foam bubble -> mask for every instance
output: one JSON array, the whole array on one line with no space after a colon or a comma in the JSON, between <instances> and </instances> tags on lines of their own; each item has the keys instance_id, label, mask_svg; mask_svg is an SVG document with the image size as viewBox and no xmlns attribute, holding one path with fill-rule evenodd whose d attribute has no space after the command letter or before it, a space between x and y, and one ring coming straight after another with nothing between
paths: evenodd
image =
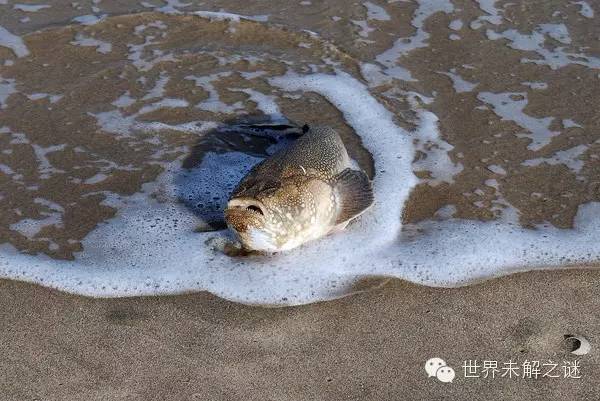
<instances>
[{"instance_id":1,"label":"foam bubble","mask_svg":"<svg viewBox=\"0 0 600 401\"><path fill-rule=\"evenodd\" d=\"M425 21L431 16L438 12L451 13L454 9L453 4L447 0L418 0L419 7L414 12L411 24L416 30L413 36L406 38L400 38L395 41L392 47L376 57L377 61L386 67L385 74L404 80L413 80L410 74L406 69L396 65L398 60L412 51L416 49L428 46L428 40L430 35L424 28Z\"/></svg>"},{"instance_id":2,"label":"foam bubble","mask_svg":"<svg viewBox=\"0 0 600 401\"><path fill-rule=\"evenodd\" d=\"M5 79L0 76L0 109L6 108L6 101L12 94L17 93L15 82L15 80L11 79Z\"/></svg>"},{"instance_id":3,"label":"foam bubble","mask_svg":"<svg viewBox=\"0 0 600 401\"><path fill-rule=\"evenodd\" d=\"M372 20L385 21L389 21L391 18L385 9L371 2L368 1L363 3L363 4L367 10L367 15L368 19Z\"/></svg>"},{"instance_id":4,"label":"foam bubble","mask_svg":"<svg viewBox=\"0 0 600 401\"><path fill-rule=\"evenodd\" d=\"M93 38L86 37L80 33L78 33L75 38L76 39L70 43L77 46L92 47L96 47L96 51L100 53L105 54L110 53L112 49L112 44L107 42L106 42Z\"/></svg>"},{"instance_id":5,"label":"foam bubble","mask_svg":"<svg viewBox=\"0 0 600 401\"><path fill-rule=\"evenodd\" d=\"M480 9L488 15L480 16L470 23L470 27L473 29L479 29L482 25L483 22L488 22L494 25L498 25L502 23L503 18L501 14L501 10L496 8L495 4L498 0L476 0L479 5Z\"/></svg>"},{"instance_id":6,"label":"foam bubble","mask_svg":"<svg viewBox=\"0 0 600 401\"><path fill-rule=\"evenodd\" d=\"M435 185L442 182L454 183L453 177L463 170L462 164L452 162L448 154L454 147L442 139L438 127L438 118L434 113L424 110L417 110L419 121L418 127L414 133L416 148L423 155L412 164L415 171L425 171L430 173L430 178L422 180Z\"/></svg>"},{"instance_id":7,"label":"foam bubble","mask_svg":"<svg viewBox=\"0 0 600 401\"><path fill-rule=\"evenodd\" d=\"M532 142L527 146L531 150L538 150L550 143L552 138L560 134L560 132L550 130L550 125L554 119L553 117L535 118L525 113L524 110L528 102L527 93L523 92L510 92L502 93L480 92L477 97L484 102L492 106L494 112L504 120L514 121L515 123L529 131L529 133L520 133L516 136L530 138Z\"/></svg>"},{"instance_id":8,"label":"foam bubble","mask_svg":"<svg viewBox=\"0 0 600 401\"><path fill-rule=\"evenodd\" d=\"M508 46L518 50L534 52L541 57L536 59L522 58L520 62L549 66L551 69L556 70L572 64L582 65L588 68L600 69L600 58L582 53L572 53L565 50L565 46L557 46L550 50L544 46L547 36L560 43L566 45L571 44L572 41L569 35L567 27L563 24L541 24L530 34L524 34L514 29L509 29L502 32L496 32L490 29L485 32L489 40L507 39L509 41Z\"/></svg>"},{"instance_id":9,"label":"foam bubble","mask_svg":"<svg viewBox=\"0 0 600 401\"><path fill-rule=\"evenodd\" d=\"M581 6L579 11L581 15L587 18L594 18L594 11L590 5L590 4L585 1L579 1L575 2L570 3L575 4Z\"/></svg>"},{"instance_id":10,"label":"foam bubble","mask_svg":"<svg viewBox=\"0 0 600 401\"><path fill-rule=\"evenodd\" d=\"M48 5L41 5L21 4L15 4L13 7L14 9L19 10L25 12L36 12L46 8L50 8L52 6Z\"/></svg>"},{"instance_id":11,"label":"foam bubble","mask_svg":"<svg viewBox=\"0 0 600 401\"><path fill-rule=\"evenodd\" d=\"M449 28L455 31L458 31L462 29L463 25L463 23L461 19L454 19L456 20L452 20L449 25Z\"/></svg>"},{"instance_id":12,"label":"foam bubble","mask_svg":"<svg viewBox=\"0 0 600 401\"><path fill-rule=\"evenodd\" d=\"M29 51L20 36L15 35L10 32L4 27L0 26L0 46L10 48L14 53L18 57L24 57L29 55Z\"/></svg>"},{"instance_id":13,"label":"foam bubble","mask_svg":"<svg viewBox=\"0 0 600 401\"><path fill-rule=\"evenodd\" d=\"M39 213L43 216L39 219L34 219L28 218L20 220L10 225L10 229L16 231L30 239L34 238L44 227L53 226L62 227L62 216L64 213L64 208L61 206L49 200L41 198L35 198L34 202L45 207L45 211Z\"/></svg>"},{"instance_id":14,"label":"foam bubble","mask_svg":"<svg viewBox=\"0 0 600 401\"><path fill-rule=\"evenodd\" d=\"M551 165L556 165L561 164L566 166L575 173L578 174L584 166L584 161L580 159L580 156L584 154L588 150L589 146L585 145L579 145L568 149L556 152L548 158L538 158L526 160L521 165L530 166L537 166L543 163Z\"/></svg>"},{"instance_id":15,"label":"foam bubble","mask_svg":"<svg viewBox=\"0 0 600 401\"><path fill-rule=\"evenodd\" d=\"M192 12L191 14L195 15L212 20L220 21L224 21L239 22L243 19L255 21L260 22L264 22L268 21L269 15L262 15L248 16L231 13L225 12L196 11L198 12Z\"/></svg>"},{"instance_id":16,"label":"foam bubble","mask_svg":"<svg viewBox=\"0 0 600 401\"><path fill-rule=\"evenodd\" d=\"M84 15L78 16L72 19L75 22L79 23L83 25L94 25L105 19L108 15L107 14L97 15L87 14L89 15Z\"/></svg>"},{"instance_id":17,"label":"foam bubble","mask_svg":"<svg viewBox=\"0 0 600 401\"><path fill-rule=\"evenodd\" d=\"M460 76L456 71L456 69L452 69L448 72L438 72L441 74L448 76L452 81L454 89L457 93L461 93L468 92L472 91L479 83L474 83L467 81Z\"/></svg>"},{"instance_id":18,"label":"foam bubble","mask_svg":"<svg viewBox=\"0 0 600 401\"><path fill-rule=\"evenodd\" d=\"M523 82L520 84L530 87L531 89L540 90L544 90L548 88L548 84L544 82L531 82L525 81L527 82Z\"/></svg>"}]
</instances>

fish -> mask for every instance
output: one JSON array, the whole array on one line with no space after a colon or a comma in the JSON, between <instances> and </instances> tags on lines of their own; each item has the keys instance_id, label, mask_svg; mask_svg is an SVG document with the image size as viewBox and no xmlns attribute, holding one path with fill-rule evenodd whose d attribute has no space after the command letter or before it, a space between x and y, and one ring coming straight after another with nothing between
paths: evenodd
<instances>
[{"instance_id":1,"label":"fish","mask_svg":"<svg viewBox=\"0 0 600 401\"><path fill-rule=\"evenodd\" d=\"M235 235L245 250L272 253L291 250L305 243L344 229L349 222L366 211L374 202L372 183L365 172L355 167L339 134L331 127L309 127L305 125L301 136L287 148L282 149L255 165L242 179L231 195L224 212L226 224Z\"/></svg>"}]
</instances>

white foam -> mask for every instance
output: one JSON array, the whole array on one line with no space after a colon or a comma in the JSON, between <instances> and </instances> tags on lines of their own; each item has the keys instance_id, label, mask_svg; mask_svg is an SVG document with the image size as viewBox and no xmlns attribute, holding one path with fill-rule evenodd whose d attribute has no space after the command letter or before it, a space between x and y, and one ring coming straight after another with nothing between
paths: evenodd
<instances>
[{"instance_id":1,"label":"white foam","mask_svg":"<svg viewBox=\"0 0 600 401\"><path fill-rule=\"evenodd\" d=\"M74 41L70 42L72 44L77 46L96 47L96 51L99 53L104 54L110 53L112 50L112 44L110 43L93 38L85 37L82 33L77 33Z\"/></svg>"},{"instance_id":2,"label":"white foam","mask_svg":"<svg viewBox=\"0 0 600 401\"><path fill-rule=\"evenodd\" d=\"M452 69L448 72L438 72L441 74L448 76L452 81L454 89L457 93L471 92L479 83L472 83L462 78L456 71L456 69Z\"/></svg>"},{"instance_id":3,"label":"white foam","mask_svg":"<svg viewBox=\"0 0 600 401\"><path fill-rule=\"evenodd\" d=\"M170 98L165 98L146 106L142 107L135 116L146 114L158 110L162 108L184 108L189 106L189 104L186 100L182 99Z\"/></svg>"},{"instance_id":4,"label":"white foam","mask_svg":"<svg viewBox=\"0 0 600 401\"><path fill-rule=\"evenodd\" d=\"M125 108L135 103L136 99L131 97L129 91L127 91L116 100L111 103L113 105L120 108Z\"/></svg>"},{"instance_id":5,"label":"white foam","mask_svg":"<svg viewBox=\"0 0 600 401\"><path fill-rule=\"evenodd\" d=\"M172 54L164 54L162 50L154 49L150 58L146 60L143 56L144 51L147 46L158 43L160 43L152 40L156 37L153 34L145 37L144 43L140 44L128 44L129 53L128 58L137 69L144 72L151 70L157 63L168 61L174 61L176 60ZM155 24L141 25L135 28L135 33L138 34L142 33L147 27L153 27L161 29L165 29L166 27L162 22Z\"/></svg>"},{"instance_id":6,"label":"white foam","mask_svg":"<svg viewBox=\"0 0 600 401\"><path fill-rule=\"evenodd\" d=\"M551 49L544 46L547 36L556 41L562 44L568 45L572 42L567 27L563 24L542 24L535 29L531 34L523 34L513 28L499 33L489 29L485 32L489 40L505 39L509 41L508 46L514 49L525 51L534 52L541 57L536 59L522 58L520 62L527 63L534 63L540 65L546 65L554 70L565 67L570 64L575 64L595 69L600 69L600 58L580 53L572 53L565 50L565 46L557 46Z\"/></svg>"},{"instance_id":7,"label":"white foam","mask_svg":"<svg viewBox=\"0 0 600 401\"><path fill-rule=\"evenodd\" d=\"M145 123L139 122L135 123L134 127L141 130L163 132L166 130L170 130L184 132L192 134L201 134L218 127L217 123L210 121L191 121L191 122L176 124L169 124L161 122L151 122Z\"/></svg>"},{"instance_id":8,"label":"white foam","mask_svg":"<svg viewBox=\"0 0 600 401\"><path fill-rule=\"evenodd\" d=\"M385 21L389 21L391 18L385 9L369 1L367 1L362 4L367 10L367 18L371 20Z\"/></svg>"},{"instance_id":9,"label":"white foam","mask_svg":"<svg viewBox=\"0 0 600 401\"><path fill-rule=\"evenodd\" d=\"M18 57L24 57L29 55L29 51L20 36L15 35L10 32L4 27L0 26L0 46L10 48L14 53Z\"/></svg>"},{"instance_id":10,"label":"white foam","mask_svg":"<svg viewBox=\"0 0 600 401\"><path fill-rule=\"evenodd\" d=\"M109 177L105 174L103 173L99 173L83 181L84 184L89 185L93 185L101 182L107 179Z\"/></svg>"},{"instance_id":11,"label":"white foam","mask_svg":"<svg viewBox=\"0 0 600 401\"><path fill-rule=\"evenodd\" d=\"M400 66L389 66L383 70L380 66L369 63L361 63L361 73L371 86L377 86L390 81L394 78L405 81L413 82L416 81L412 76L409 70Z\"/></svg>"},{"instance_id":12,"label":"white foam","mask_svg":"<svg viewBox=\"0 0 600 401\"><path fill-rule=\"evenodd\" d=\"M540 24L537 29L540 32L549 36L553 39L563 44L568 44L573 43L569 35L566 25L562 24L551 24L547 23L545 24Z\"/></svg>"},{"instance_id":13,"label":"white foam","mask_svg":"<svg viewBox=\"0 0 600 401\"><path fill-rule=\"evenodd\" d=\"M217 81L222 78L230 76L232 73L229 71L226 72L217 73L205 76L186 76L185 79L194 81L198 87L200 87L206 91L209 95L208 99L205 100L196 105L197 108L216 113L233 113L244 108L241 102L237 102L233 104L227 104L221 101L218 92L213 85L212 82Z\"/></svg>"},{"instance_id":14,"label":"white foam","mask_svg":"<svg viewBox=\"0 0 600 401\"><path fill-rule=\"evenodd\" d=\"M53 174L60 173L64 173L64 171L54 167L47 158L47 154L63 150L66 146L65 144L57 145L52 145L47 147L43 147L37 144L33 143L31 145L38 161L38 170L40 179L44 180L50 178Z\"/></svg>"},{"instance_id":15,"label":"white foam","mask_svg":"<svg viewBox=\"0 0 600 401\"><path fill-rule=\"evenodd\" d=\"M583 128L582 125L579 124L574 121L575 120L569 119L563 119L562 122L564 128Z\"/></svg>"},{"instance_id":16,"label":"white foam","mask_svg":"<svg viewBox=\"0 0 600 401\"><path fill-rule=\"evenodd\" d=\"M535 151L540 149L549 144L554 136L560 135L560 132L550 130L550 125L555 118L551 117L535 118L523 112L528 102L526 92L507 92L503 93L481 92L478 95L478 99L492 106L494 112L504 120L513 121L530 132L517 134L518 137L525 137L531 139L528 149Z\"/></svg>"},{"instance_id":17,"label":"white foam","mask_svg":"<svg viewBox=\"0 0 600 401\"><path fill-rule=\"evenodd\" d=\"M0 75L0 109L4 109L7 104L7 100L12 94L17 93L15 82L16 80L3 78Z\"/></svg>"},{"instance_id":18,"label":"white foam","mask_svg":"<svg viewBox=\"0 0 600 401\"><path fill-rule=\"evenodd\" d=\"M271 95L267 95L263 93L249 88L243 89L231 89L231 90L243 92L250 96L249 100L255 103L258 110L262 111L265 115L269 116L272 122L277 123L284 123L288 122L287 118L282 114L276 101L276 97Z\"/></svg>"},{"instance_id":19,"label":"white foam","mask_svg":"<svg viewBox=\"0 0 600 401\"><path fill-rule=\"evenodd\" d=\"M373 87L386 83L392 80L392 77L382 72L381 68L375 64L367 63L361 63L360 66L361 70L361 74L366 81ZM407 77L410 78L410 72Z\"/></svg>"},{"instance_id":20,"label":"white foam","mask_svg":"<svg viewBox=\"0 0 600 401\"><path fill-rule=\"evenodd\" d=\"M437 117L427 110L422 112L419 129L410 133L394 124L394 116L371 96L366 86L343 72L333 75L317 74L305 76L292 74L270 79L270 83L284 91L314 92L323 96L343 114L345 120L361 137L366 148L373 154L376 174L374 179L375 205L341 233L330 236L283 254L237 258L226 257L219 249L229 234L223 231L195 233L194 228L214 215L220 216L229 191L249 168L261 159L238 153L206 154L199 166L189 171L181 169L181 159L165 165L165 171L155 182L144 184L142 191L126 198L107 193L105 204L118 208L117 215L91 232L83 241L83 252L77 254L74 261L64 261L19 253L9 245L0 246L0 276L34 282L72 292L94 296L123 296L168 294L202 290L207 290L225 298L241 302L274 305L300 304L338 297L350 292L353 282L362 277L379 276L397 277L418 283L439 286L455 286L512 272L596 261L600 260L599 230L600 203L590 203L580 207L572 231L541 225L534 230L521 228L515 223L517 214L498 192L496 204L505 206L505 218L489 223L454 219L452 206L437 212L442 221L425 221L418 225L418 233L408 238L401 234L402 206L418 181L411 170L414 154L413 139L432 135ZM498 190L498 181L487 180L485 184ZM156 192L162 193L160 201L151 195Z\"/></svg>"},{"instance_id":21,"label":"white foam","mask_svg":"<svg viewBox=\"0 0 600 401\"><path fill-rule=\"evenodd\" d=\"M594 11L590 4L585 1L579 1L575 2L570 2L573 4L579 5L580 7L579 13L583 16L587 18L594 18Z\"/></svg>"},{"instance_id":22,"label":"white foam","mask_svg":"<svg viewBox=\"0 0 600 401\"><path fill-rule=\"evenodd\" d=\"M401 57L406 55L413 50L427 46L427 41L430 36L430 34L424 30L424 23L429 17L439 12L450 13L455 10L453 4L448 0L418 0L419 7L415 10L411 24L416 30L415 34L410 37L397 39L392 47L377 57L377 61L382 62L394 62Z\"/></svg>"},{"instance_id":23,"label":"white foam","mask_svg":"<svg viewBox=\"0 0 600 401\"><path fill-rule=\"evenodd\" d=\"M239 72L242 77L247 80L251 80L265 75L267 71L261 70L257 71L249 72ZM304 47L311 48L310 44L304 44L305 46L300 46L304 43L300 42L302 43L299 43L299 47Z\"/></svg>"},{"instance_id":24,"label":"white foam","mask_svg":"<svg viewBox=\"0 0 600 401\"><path fill-rule=\"evenodd\" d=\"M166 87L169 82L169 76L162 70L159 77L154 86L141 100L146 100L159 98L164 96Z\"/></svg>"},{"instance_id":25,"label":"white foam","mask_svg":"<svg viewBox=\"0 0 600 401\"><path fill-rule=\"evenodd\" d=\"M47 98L50 102L51 103L55 103L62 99L63 95L53 95L46 93L32 93L34 94L30 94L26 95L28 99L35 101L36 100L45 99Z\"/></svg>"},{"instance_id":26,"label":"white foam","mask_svg":"<svg viewBox=\"0 0 600 401\"><path fill-rule=\"evenodd\" d=\"M493 164L487 166L487 169L496 174L501 175L506 175L507 173L505 169L501 166Z\"/></svg>"},{"instance_id":27,"label":"white foam","mask_svg":"<svg viewBox=\"0 0 600 401\"><path fill-rule=\"evenodd\" d=\"M52 6L48 5L41 5L21 4L15 4L13 7L14 9L19 10L25 12L36 12L46 8L50 8Z\"/></svg>"},{"instance_id":28,"label":"white foam","mask_svg":"<svg viewBox=\"0 0 600 401\"><path fill-rule=\"evenodd\" d=\"M372 28L371 28L366 20L351 20L352 23L357 26L361 28L361 29L358 33L362 38L366 38L370 35L368 34L376 29Z\"/></svg>"},{"instance_id":29,"label":"white foam","mask_svg":"<svg viewBox=\"0 0 600 401\"><path fill-rule=\"evenodd\" d=\"M212 20L222 21L239 22L242 20L250 20L260 22L267 22L269 17L268 15L261 15L249 16L225 12L198 11L190 13L194 15Z\"/></svg>"},{"instance_id":30,"label":"white foam","mask_svg":"<svg viewBox=\"0 0 600 401\"><path fill-rule=\"evenodd\" d=\"M416 49L426 47L430 34L424 30L424 22L431 16L438 12L451 13L454 9L453 4L448 0L418 0L419 7L414 12L411 24L417 30L413 36L406 38L400 38L395 41L392 47L376 57L376 61L386 67L385 73L390 76L403 80L414 80L408 70L397 65L398 60L412 51Z\"/></svg>"},{"instance_id":31,"label":"white foam","mask_svg":"<svg viewBox=\"0 0 600 401\"><path fill-rule=\"evenodd\" d=\"M191 3L184 3L178 0L164 0L165 5L159 6L155 5L142 1L141 5L148 8L152 8L156 11L165 13L170 14L179 14L183 13L178 8L184 8L193 4Z\"/></svg>"},{"instance_id":32,"label":"white foam","mask_svg":"<svg viewBox=\"0 0 600 401\"><path fill-rule=\"evenodd\" d=\"M568 149L555 152L553 155L547 158L537 158L523 161L522 165L529 166L537 166L543 163L551 165L556 165L561 164L566 166L576 174L579 174L585 163L580 157L584 153L586 152L589 147L588 145L579 145Z\"/></svg>"},{"instance_id":33,"label":"white foam","mask_svg":"<svg viewBox=\"0 0 600 401\"><path fill-rule=\"evenodd\" d=\"M174 108L189 107L188 102L183 99L164 98L149 105L142 107L138 112L128 115L117 109L104 112L94 113L88 112L88 115L95 117L98 124L104 132L115 134L119 138L124 138L131 137L137 130L155 130L166 129L187 132L202 132L214 125L203 121L194 121L175 125L158 122L141 122L137 121L138 117L144 114L153 112L162 108ZM123 95L111 104L116 105L123 104L124 100Z\"/></svg>"},{"instance_id":34,"label":"white foam","mask_svg":"<svg viewBox=\"0 0 600 401\"><path fill-rule=\"evenodd\" d=\"M123 138L131 136L131 130L136 121L136 114L127 116L118 110L111 110L111 111L96 113L92 113L88 112L88 114L96 118L98 124L104 132L116 134L119 137Z\"/></svg>"},{"instance_id":35,"label":"white foam","mask_svg":"<svg viewBox=\"0 0 600 401\"><path fill-rule=\"evenodd\" d=\"M9 166L4 164L0 164L0 172L1 172L6 175L11 176L15 174L14 170Z\"/></svg>"},{"instance_id":36,"label":"white foam","mask_svg":"<svg viewBox=\"0 0 600 401\"><path fill-rule=\"evenodd\" d=\"M482 11L484 11L488 15L480 16L470 23L470 27L473 29L478 29L482 26L482 22L488 22L494 25L498 25L502 23L503 18L501 14L501 10L495 7L496 0L476 0L479 6Z\"/></svg>"},{"instance_id":37,"label":"white foam","mask_svg":"<svg viewBox=\"0 0 600 401\"><path fill-rule=\"evenodd\" d=\"M490 210L495 213L496 218L500 221L509 225L518 225L518 212L504 197L500 190L500 185L496 179L488 179L483 183L488 187L494 188L496 198L492 200ZM496 167L496 174L502 175L507 173L502 167L496 165L487 166L492 168Z\"/></svg>"},{"instance_id":38,"label":"white foam","mask_svg":"<svg viewBox=\"0 0 600 401\"><path fill-rule=\"evenodd\" d=\"M453 177L463 170L462 164L452 162L448 154L454 147L442 139L438 126L438 118L434 113L424 110L417 110L419 121L417 130L413 134L415 141L415 147L417 151L421 152L420 157L412 163L414 171L425 171L430 173L430 177L421 181L428 182L435 186L442 182L453 183L454 181Z\"/></svg>"},{"instance_id":39,"label":"white foam","mask_svg":"<svg viewBox=\"0 0 600 401\"><path fill-rule=\"evenodd\" d=\"M544 90L548 88L548 84L544 82L522 82L521 84L529 87L533 89L540 90Z\"/></svg>"},{"instance_id":40,"label":"white foam","mask_svg":"<svg viewBox=\"0 0 600 401\"><path fill-rule=\"evenodd\" d=\"M455 31L458 31L462 29L463 25L463 23L461 19L454 19L456 20L452 20L449 25L449 28Z\"/></svg>"},{"instance_id":41,"label":"white foam","mask_svg":"<svg viewBox=\"0 0 600 401\"><path fill-rule=\"evenodd\" d=\"M33 239L43 228L50 226L63 227L62 216L64 213L64 209L59 205L46 199L40 198L35 198L34 202L43 206L47 209L40 212L43 217L40 219L36 219L26 218L10 225L9 228L20 233L29 239Z\"/></svg>"},{"instance_id":42,"label":"white foam","mask_svg":"<svg viewBox=\"0 0 600 401\"><path fill-rule=\"evenodd\" d=\"M108 15L108 14L97 15L87 14L89 15L84 15L78 16L72 19L72 21L79 23L83 25L94 25L105 19Z\"/></svg>"}]
</instances>

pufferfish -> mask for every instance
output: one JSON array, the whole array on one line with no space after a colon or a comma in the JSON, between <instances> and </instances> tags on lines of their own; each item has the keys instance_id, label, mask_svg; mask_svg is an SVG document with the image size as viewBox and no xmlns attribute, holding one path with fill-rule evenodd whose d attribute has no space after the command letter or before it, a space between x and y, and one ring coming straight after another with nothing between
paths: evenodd
<instances>
[{"instance_id":1,"label":"pufferfish","mask_svg":"<svg viewBox=\"0 0 600 401\"><path fill-rule=\"evenodd\" d=\"M305 125L303 129L305 133L290 146L281 150L254 166L233 191L225 211L225 219L228 226L235 234L244 249L251 251L276 252L289 250L307 242L345 228L349 221L363 213L373 204L374 198L371 182L365 172L355 168L339 135L334 129L327 127L309 128Z\"/></svg>"}]
</instances>

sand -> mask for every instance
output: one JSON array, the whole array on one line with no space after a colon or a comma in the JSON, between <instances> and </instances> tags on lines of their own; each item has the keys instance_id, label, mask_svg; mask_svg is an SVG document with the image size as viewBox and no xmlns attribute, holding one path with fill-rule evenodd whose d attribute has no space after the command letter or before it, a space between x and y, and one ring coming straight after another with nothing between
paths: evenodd
<instances>
[{"instance_id":1,"label":"sand","mask_svg":"<svg viewBox=\"0 0 600 401\"><path fill-rule=\"evenodd\" d=\"M494 400L591 400L600 398L600 317L600 273L597 269L522 273L461 288L428 288L394 279L383 287L334 301L280 309L249 307L225 301L207 293L123 299L92 299L20 282L0 280L0 401L43 400ZM157 99L144 100L166 70L171 78L161 97L186 99L188 107L158 109L138 116L138 122L161 122L175 125L197 120L227 121L231 116L194 108L209 96L184 77L207 75L221 68L212 55L195 54L199 48L222 51L223 58L238 56L240 47L266 53L256 66L241 60L234 67L248 74L263 69L268 77L282 74L286 67L279 60L284 56L304 69L328 56L359 78L360 63L371 63L400 38L414 36L415 2L380 2L391 18L368 18L366 5L341 1L307 2L211 1L116 1L42 2L52 6L37 12L20 11L0 0L0 26L24 38L32 57L16 59L8 48L0 46L0 60L15 60L0 67L2 79L14 79L23 94L8 97L0 112L2 124L46 150L63 143L67 146L48 153L49 168L43 169L32 146L16 136L0 135L1 161L16 172L11 177L0 174L0 193L4 207L0 209L0 239L23 251L69 260L83 249L82 239L117 212L104 204L101 190L128 196L159 175L161 169L151 158L164 162L184 156L191 167L198 164L206 151L229 151L236 147L209 135L199 142L194 135L170 129L159 141L146 134L125 141L100 125L94 115L114 108L109 105L126 90L138 103L119 109L131 116ZM374 96L396 114L398 125L412 129L414 113L404 99L403 91L415 91L435 98L428 108L439 117L442 139L455 147L447 155L465 168L448 182L424 182L416 187L404 210L405 224L428 220L444 205L454 205L456 218L490 220L497 218L507 202L519 211L521 225L547 224L569 229L579 206L600 199L600 177L597 100L600 95L599 69L572 65L557 68L521 61L525 56L541 60L533 51L522 52L511 47L508 39L489 40L487 28L499 35L511 28L530 35L543 23L567 22L574 47L546 38L547 49L564 48L598 58L600 24L582 14L577 3L556 1L496 2L504 17L500 25L491 24L476 2L453 0L455 12L435 14L426 19L427 43L391 63L409 70L418 81L397 81L371 85ZM313 121L336 127L364 169L374 175L371 156L335 107L313 92L299 99L280 98L280 111L294 121ZM182 61L144 72L133 65L127 43L143 44L144 38L134 36L135 26L157 20L165 21L172 35L153 50L195 50ZM522 113L539 120L554 117L547 129L563 133L534 155L518 121L504 118L478 96L479 92L514 93L512 101L529 100ZM507 362L558 362L554 378L466 378L462 365L467 360ZM224 10L250 16L269 15L268 26L245 21L232 32L227 25L184 16L157 13L176 10ZM269 90L259 78L249 82L233 75L213 83L222 101L252 115L259 107L228 86ZM49 211L34 200L39 197L51 200L64 209L61 224L49 224L30 237L9 227L22 220L46 217ZM580 172L566 164L523 165L526 160L554 157L557 152L589 144ZM442 383L424 372L426 359L440 356L457 372L453 383ZM79 33L112 43L109 55L92 46L71 45ZM590 341L592 351L579 357L570 353L573 344L564 337L578 334ZM93 26L69 25L76 16L94 14L114 17ZM561 364L579 362L581 378L564 378ZM449 71L475 86L470 91L458 91ZM265 143L244 144L254 154L264 154ZM544 82L547 88L529 86L528 82ZM427 171L419 171L421 178L433 177ZM476 19L482 27L468 27ZM335 52L323 44L334 43ZM54 103L50 95L63 96ZM315 38L303 29L319 33ZM455 29L458 18L464 26Z\"/></svg>"},{"instance_id":2,"label":"sand","mask_svg":"<svg viewBox=\"0 0 600 401\"><path fill-rule=\"evenodd\" d=\"M204 293L177 296L102 300L65 294L47 288L9 281L0 281L0 392L2 400L393 400L498 400L589 400L598 398L600 359L597 346L600 322L595 312L600 308L600 271L565 271L526 273L458 289L436 289L395 281L379 289L335 301L290 308L270 309L233 304ZM559 378L465 378L461 365L468 360L497 360L499 365L509 361L580 361L580 379L562 377L562 370ZM425 373L424 362L431 357L442 357L458 374L452 383L443 383ZM563 336L577 333L585 336L593 344L590 354L573 356Z\"/></svg>"}]
</instances>

